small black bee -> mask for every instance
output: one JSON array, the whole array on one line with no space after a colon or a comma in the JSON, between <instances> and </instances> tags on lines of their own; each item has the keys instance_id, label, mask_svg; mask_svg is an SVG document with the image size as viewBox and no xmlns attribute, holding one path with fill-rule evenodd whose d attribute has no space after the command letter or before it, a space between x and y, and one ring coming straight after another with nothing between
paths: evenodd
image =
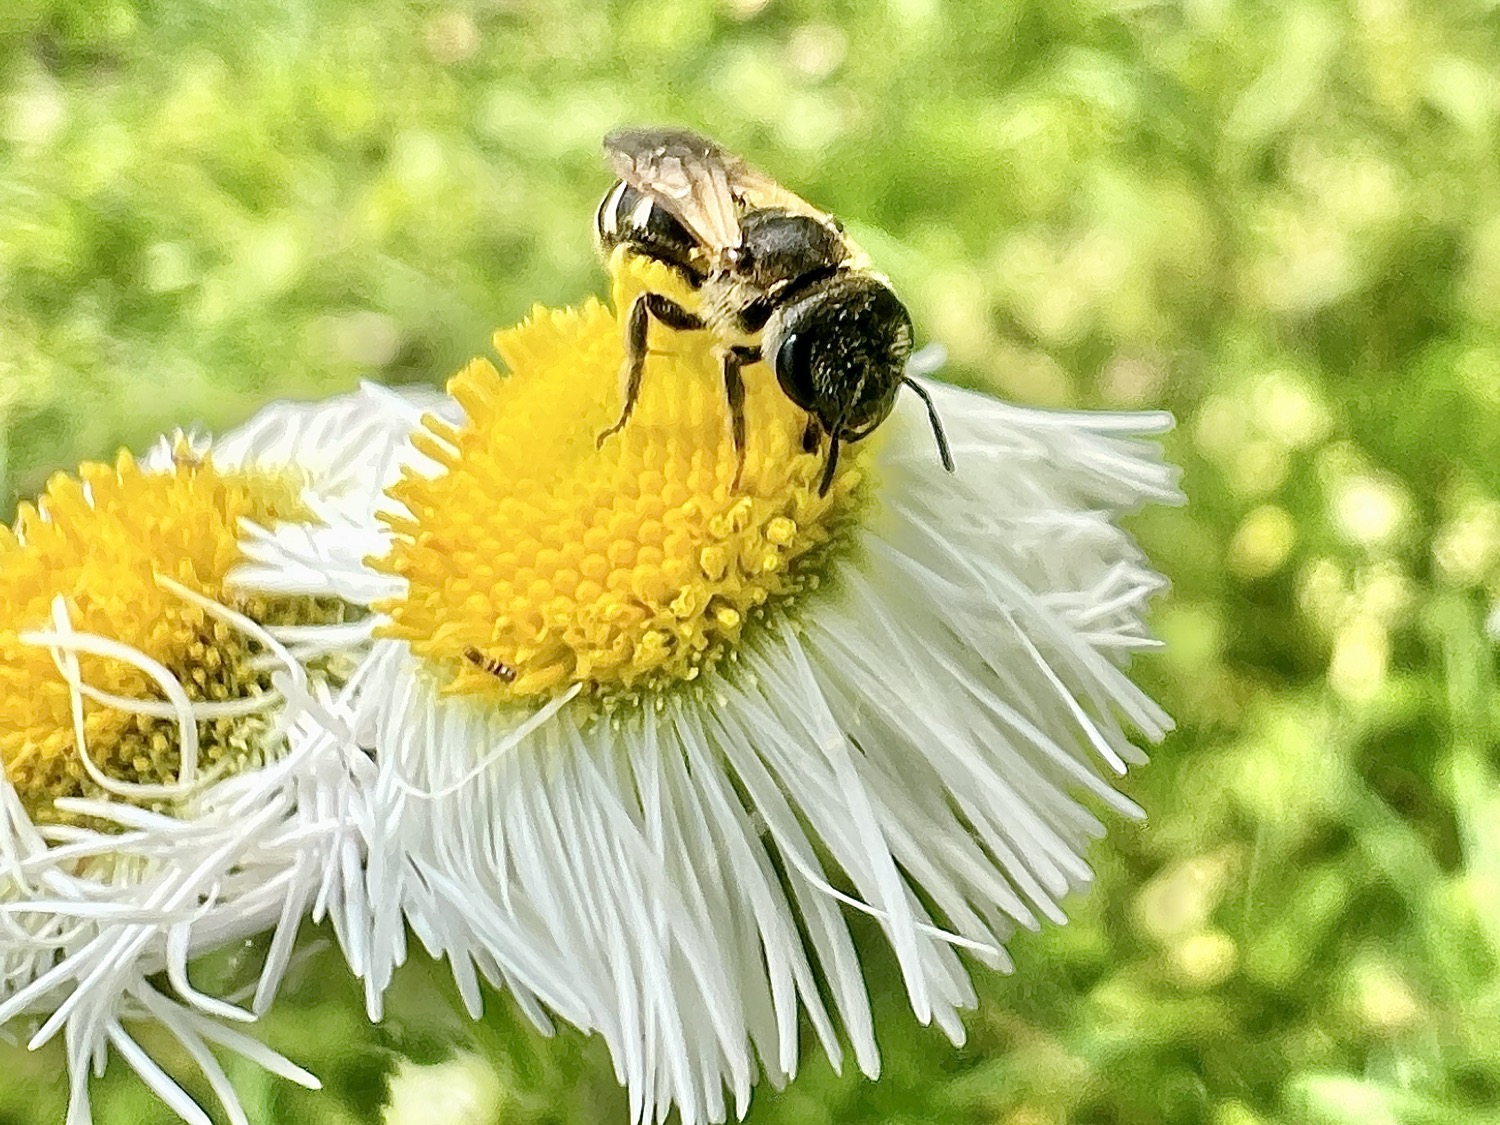
<instances>
[{"instance_id":1,"label":"small black bee","mask_svg":"<svg viewBox=\"0 0 1500 1125\"><path fill-rule=\"evenodd\" d=\"M619 179L600 202L594 228L600 255L609 265L617 251L642 255L672 267L701 297L693 312L659 293L645 292L632 303L625 324L624 402L618 421L598 436L599 444L625 426L638 398L650 319L678 331L710 330L718 342L734 444L742 470L745 452L743 367L767 357L785 394L810 416L801 444L810 454L830 437L819 493L826 494L835 475L841 445L865 438L888 417L900 386L907 385L924 400L944 468L954 468L942 425L930 396L905 370L914 342L909 312L832 215L820 211L708 139L684 129L621 129L604 137L605 159Z\"/></svg>"}]
</instances>

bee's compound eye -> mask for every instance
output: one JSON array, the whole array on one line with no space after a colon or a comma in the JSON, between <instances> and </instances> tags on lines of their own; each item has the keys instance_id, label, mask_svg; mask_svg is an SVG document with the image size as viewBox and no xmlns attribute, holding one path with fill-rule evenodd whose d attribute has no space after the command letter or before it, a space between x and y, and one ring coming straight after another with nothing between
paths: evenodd
<instances>
[{"instance_id":1,"label":"bee's compound eye","mask_svg":"<svg viewBox=\"0 0 1500 1125\"><path fill-rule=\"evenodd\" d=\"M779 384L790 399L800 407L809 410L814 409L817 398L814 376L813 357L810 336L805 332L790 332L782 339L773 359L773 365Z\"/></svg>"}]
</instances>

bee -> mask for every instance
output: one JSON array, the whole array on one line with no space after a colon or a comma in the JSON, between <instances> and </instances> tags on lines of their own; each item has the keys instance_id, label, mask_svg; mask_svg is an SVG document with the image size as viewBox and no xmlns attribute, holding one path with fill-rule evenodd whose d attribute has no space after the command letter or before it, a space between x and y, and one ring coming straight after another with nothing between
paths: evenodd
<instances>
[{"instance_id":1,"label":"bee","mask_svg":"<svg viewBox=\"0 0 1500 1125\"><path fill-rule=\"evenodd\" d=\"M801 445L807 453L816 453L827 436L827 452L818 494L829 492L842 446L870 435L890 414L900 387L909 387L923 399L943 465L951 473L954 466L940 418L928 392L905 372L913 347L913 327L907 309L834 217L816 208L709 139L681 128L628 128L609 133L602 144L607 162L618 178L602 200L595 217L596 245L607 266L619 252L644 256L672 268L699 296L692 311L659 292L644 292L633 301L624 322L623 405L617 421L598 435L598 445L625 426L638 398L647 352L647 331L653 320L673 330L712 332L720 360L739 480L745 459L744 367L763 360L772 368L785 395L809 414Z\"/></svg>"}]
</instances>

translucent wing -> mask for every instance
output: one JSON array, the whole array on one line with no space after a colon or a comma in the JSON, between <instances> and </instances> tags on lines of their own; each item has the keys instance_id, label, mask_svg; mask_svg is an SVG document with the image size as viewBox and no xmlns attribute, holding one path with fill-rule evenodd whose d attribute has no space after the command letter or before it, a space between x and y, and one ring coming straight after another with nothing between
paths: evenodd
<instances>
[{"instance_id":1,"label":"translucent wing","mask_svg":"<svg viewBox=\"0 0 1500 1125\"><path fill-rule=\"evenodd\" d=\"M619 178L658 202L711 251L731 255L740 245L739 209L731 185L743 162L708 139L685 129L620 129L605 136L603 146L607 162Z\"/></svg>"},{"instance_id":2,"label":"translucent wing","mask_svg":"<svg viewBox=\"0 0 1500 1125\"><path fill-rule=\"evenodd\" d=\"M842 230L835 219L713 141L689 130L674 128L626 128L606 135L603 146L608 164L619 178L657 201L712 252L730 259L741 246L740 216L748 209L776 208L817 219ZM851 253L864 260L862 253L851 245Z\"/></svg>"},{"instance_id":3,"label":"translucent wing","mask_svg":"<svg viewBox=\"0 0 1500 1125\"><path fill-rule=\"evenodd\" d=\"M744 210L778 208L790 214L807 216L837 231L847 253L844 263L848 268L864 271L871 270L870 259L863 249L848 235L841 222L828 212L812 204L763 173L741 163L731 181L731 191Z\"/></svg>"},{"instance_id":4,"label":"translucent wing","mask_svg":"<svg viewBox=\"0 0 1500 1125\"><path fill-rule=\"evenodd\" d=\"M736 199L747 209L778 208L792 214L806 215L825 223L834 223L832 217L825 211L811 204L760 171L740 162L731 179L731 190Z\"/></svg>"}]
</instances>

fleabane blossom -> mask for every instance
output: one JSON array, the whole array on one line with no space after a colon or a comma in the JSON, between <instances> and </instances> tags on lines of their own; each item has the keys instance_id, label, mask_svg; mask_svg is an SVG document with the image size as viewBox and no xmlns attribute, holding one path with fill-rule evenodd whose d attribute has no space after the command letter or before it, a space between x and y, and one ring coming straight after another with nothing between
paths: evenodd
<instances>
[{"instance_id":1,"label":"fleabane blossom","mask_svg":"<svg viewBox=\"0 0 1500 1125\"><path fill-rule=\"evenodd\" d=\"M1105 829L1094 808L1126 816L1139 812L1110 782L1144 757L1127 731L1158 739L1170 720L1125 673L1132 654L1152 644L1142 617L1162 582L1115 519L1140 506L1179 498L1154 438L1171 424L1168 415L1053 413L1011 406L923 378L947 427L957 472L943 472L921 402L909 394L875 435L851 448L826 497L818 493L824 458L801 448L806 419L763 365L746 369L748 446L739 482L719 367L707 335L653 329L639 402L625 428L598 444L619 411L620 319L596 300L573 311L541 310L495 339L508 374L480 359L449 383L462 418L427 417L376 538L356 528L323 560L329 597L372 597L382 621L352 697L349 725L359 747L373 753L377 777L363 804L372 926L366 967L372 1014L412 931L431 952L450 957L462 994L477 1011L482 979L507 987L541 1025L552 1012L606 1039L636 1120L663 1119L675 1105L685 1125L743 1113L755 1080L784 1084L798 1069L801 1016L837 1067L848 1052L867 1075L879 1073L876 1035L850 915L873 917L894 952L915 1017L962 1041L961 1011L976 1001L965 959L1008 971L1005 942L1016 929L1063 922L1062 900L1091 880L1084 850ZM615 278L616 310L648 285L690 306L694 298L662 270L638 263Z\"/></svg>"},{"instance_id":2,"label":"fleabane blossom","mask_svg":"<svg viewBox=\"0 0 1500 1125\"><path fill-rule=\"evenodd\" d=\"M116 1054L184 1119L208 1125L210 1118L130 1031L137 1020L157 1025L201 1071L231 1122L247 1120L215 1051L239 1053L308 1086L317 1079L239 1029L273 998L303 915L330 913L357 968L365 926L346 926L349 910L364 918L359 845L345 813L352 767L327 725L368 647L372 620L365 606L338 597L250 592L236 585L230 573L251 563L241 546L246 536L270 537L287 520L304 540L325 516L369 511L381 485L392 479L418 407L390 392L374 388L318 406L278 405L217 442L175 434L139 460L129 455L53 477L35 503L22 504L13 529L0 530L0 1030L36 1048L59 1035L65 1040L72 1125L90 1121L88 1080ZM195 987L188 967L196 954L273 929L276 933L249 1003ZM294 568L285 549L276 555L281 571Z\"/></svg>"}]
</instances>

